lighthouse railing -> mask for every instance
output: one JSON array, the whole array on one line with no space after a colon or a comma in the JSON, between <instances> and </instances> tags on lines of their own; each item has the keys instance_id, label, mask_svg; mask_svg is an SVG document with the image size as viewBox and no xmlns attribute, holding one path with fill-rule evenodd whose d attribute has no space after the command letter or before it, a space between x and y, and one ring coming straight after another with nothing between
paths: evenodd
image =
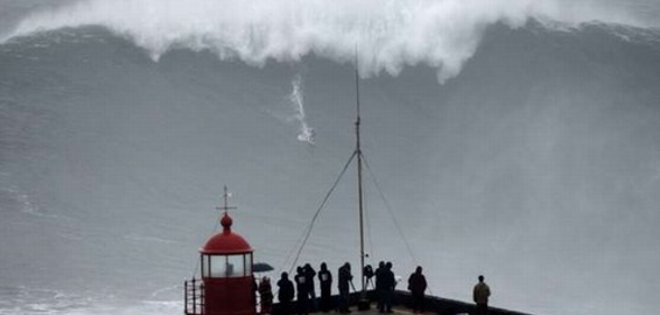
<instances>
[{"instance_id":1,"label":"lighthouse railing","mask_svg":"<svg viewBox=\"0 0 660 315\"><path fill-rule=\"evenodd\" d=\"M199 279L192 278L191 280L184 281L184 313L187 315L204 315L204 295L203 282Z\"/></svg>"}]
</instances>

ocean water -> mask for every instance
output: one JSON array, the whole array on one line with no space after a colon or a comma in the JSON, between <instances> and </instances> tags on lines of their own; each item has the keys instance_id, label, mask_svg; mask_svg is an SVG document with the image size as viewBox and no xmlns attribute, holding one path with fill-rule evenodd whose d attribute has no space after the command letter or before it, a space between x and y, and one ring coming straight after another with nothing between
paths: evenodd
<instances>
[{"instance_id":1,"label":"ocean water","mask_svg":"<svg viewBox=\"0 0 660 315\"><path fill-rule=\"evenodd\" d=\"M216 228L223 185L230 187L235 230L245 236L256 250L255 259L275 266L273 277L292 266L292 255L321 200L352 153L354 144L355 84L351 40L332 46L327 38L306 39L301 46L274 46L257 35L241 50L242 37L197 35L198 28L176 33L155 23L145 31L92 5L63 13L42 13L22 21L0 46L0 314L181 314L182 282L196 273L197 250ZM422 264L433 295L469 301L477 275L484 274L493 291L492 305L537 314L650 314L660 306L655 296L660 289L658 233L660 197L660 34L656 29L597 22L570 24L550 19L535 19L504 12L505 19L463 28L462 36L436 41L426 32L418 44L377 36L359 49L363 147L369 170L366 175L367 242L368 263L391 260L396 273L404 278ZM352 167L345 175L318 220L298 263L327 261L333 271L346 260L358 264L356 171ZM136 8L129 6L124 17L129 23Z\"/></svg>"}]
</instances>

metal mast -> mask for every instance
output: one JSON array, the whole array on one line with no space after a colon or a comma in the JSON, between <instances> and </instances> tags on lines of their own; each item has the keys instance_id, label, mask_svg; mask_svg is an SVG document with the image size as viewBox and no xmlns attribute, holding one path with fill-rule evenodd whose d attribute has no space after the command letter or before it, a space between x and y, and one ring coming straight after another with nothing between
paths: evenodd
<instances>
[{"instance_id":1,"label":"metal mast","mask_svg":"<svg viewBox=\"0 0 660 315\"><path fill-rule=\"evenodd\" d=\"M355 129L356 133L356 149L357 161L358 183L358 198L359 210L360 244L361 282L363 295L366 291L364 272L365 263L364 240L363 215L363 200L362 177L362 157L360 141L360 104L359 81L358 65L357 46L356 48L356 64L355 73L356 95L356 106L357 110L356 115Z\"/></svg>"}]
</instances>

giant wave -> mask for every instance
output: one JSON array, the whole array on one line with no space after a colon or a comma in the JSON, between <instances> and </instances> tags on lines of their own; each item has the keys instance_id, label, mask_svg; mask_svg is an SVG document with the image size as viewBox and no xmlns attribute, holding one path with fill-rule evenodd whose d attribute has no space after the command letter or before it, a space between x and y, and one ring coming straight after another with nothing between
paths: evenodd
<instances>
[{"instance_id":1,"label":"giant wave","mask_svg":"<svg viewBox=\"0 0 660 315\"><path fill-rule=\"evenodd\" d=\"M353 149L354 89L352 66L334 61L351 61L354 44L347 40L340 54L311 50L282 57L286 62L247 58L230 48L233 58L219 60L223 50L211 45L192 46L174 31L152 36L132 28L117 29L117 24L80 21L98 3L92 2L77 9L29 17L11 39L0 45L0 283L0 314L134 313L139 314L176 310L180 293L176 285L195 271L197 249L214 226L220 189L226 183L234 193L236 227L257 249L256 258L287 270L287 252L294 246L322 196ZM437 84L437 65L447 63L423 54L392 60L397 77L372 75L385 68L364 47L363 92L364 153L417 257L409 257L377 191L367 177L368 250L374 260L393 260L397 273L404 275L422 263L435 295L468 300L475 275L484 273L494 290L493 305L542 314L590 314L651 313L655 310L660 256L656 248L660 179L659 125L660 40L656 30L590 22L567 28L527 19L485 24L453 72L444 72L445 84ZM354 183L349 179L339 186L301 258L314 264L325 259L331 267L357 259ZM314 126L316 146L301 145L299 120L280 119L301 115L291 107L291 80L304 80L305 121ZM132 20L130 3L117 2L128 7L123 19Z\"/></svg>"},{"instance_id":2,"label":"giant wave","mask_svg":"<svg viewBox=\"0 0 660 315\"><path fill-rule=\"evenodd\" d=\"M392 75L400 73L404 66L423 64L436 68L441 82L458 74L462 66L474 53L485 29L490 25L503 22L512 27L524 25L530 19L542 20L557 27L573 27L596 20L643 27L648 24L628 13L616 11L608 7L579 2L515 0L452 0L436 1L424 0L384 1L316 0L308 1L290 0L268 1L199 0L183 2L175 0L122 0L116 1L90 0L75 2L57 9L34 13L25 18L5 38L28 35L34 32L81 26L100 25L128 38L148 51L151 57L156 60L170 49L183 47L197 51L210 50L223 60L237 58L251 65L263 65L267 60L298 61L303 57L312 54L340 62L353 61L357 49L361 72L365 76L374 75L384 71Z\"/></svg>"}]
</instances>

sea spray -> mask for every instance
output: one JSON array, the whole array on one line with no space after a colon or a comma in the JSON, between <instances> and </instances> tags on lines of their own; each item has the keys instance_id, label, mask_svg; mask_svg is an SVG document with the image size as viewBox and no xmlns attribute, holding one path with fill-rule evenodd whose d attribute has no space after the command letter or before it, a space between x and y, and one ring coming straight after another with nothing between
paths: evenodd
<instances>
[{"instance_id":1,"label":"sea spray","mask_svg":"<svg viewBox=\"0 0 660 315\"><path fill-rule=\"evenodd\" d=\"M304 101L302 87L302 75L296 75L292 81L292 90L289 99L293 107L294 107L295 113L291 118L291 119L299 124L299 132L297 136L297 139L302 142L305 142L312 145L315 144L315 133L313 129L308 124L306 120L306 116L304 108Z\"/></svg>"},{"instance_id":2,"label":"sea spray","mask_svg":"<svg viewBox=\"0 0 660 315\"><path fill-rule=\"evenodd\" d=\"M126 37L145 50L153 60L157 60L170 49L208 50L223 60L237 59L254 66L263 66L269 61L288 62L301 60L304 56L313 55L342 63L353 60L355 44L360 44L360 73L364 76L375 76L382 72L396 76L408 65L428 65L435 68L440 83L459 74L464 63L473 56L487 27L494 24L503 23L514 28L522 26L530 19L553 21L571 26L596 20L634 25L645 25L625 12L620 12L606 5L595 6L589 1L573 1L566 3L561 0L536 1L530 0L446 0L442 1L416 0L385 1L375 0L354 1L346 0L265 0L243 1L221 0L83 0L51 10L36 12L27 16L17 24L13 31L0 36L0 43L10 38L29 35L36 32L96 25L104 27L118 35Z\"/></svg>"}]
</instances>

